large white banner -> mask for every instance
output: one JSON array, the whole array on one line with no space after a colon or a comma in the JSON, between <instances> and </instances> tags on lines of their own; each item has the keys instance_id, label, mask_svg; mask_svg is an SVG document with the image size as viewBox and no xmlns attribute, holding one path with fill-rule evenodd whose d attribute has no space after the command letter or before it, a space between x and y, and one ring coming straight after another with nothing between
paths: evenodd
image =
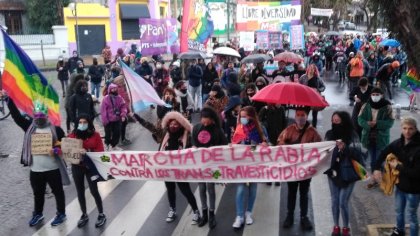
<instances>
[{"instance_id":1,"label":"large white banner","mask_svg":"<svg viewBox=\"0 0 420 236\"><path fill-rule=\"evenodd\" d=\"M316 16L324 16L331 17L331 16L333 13L333 9L327 9L315 8L311 8L311 15Z\"/></svg>"},{"instance_id":2,"label":"large white banner","mask_svg":"<svg viewBox=\"0 0 420 236\"><path fill-rule=\"evenodd\" d=\"M252 146L246 145L218 146L207 148L192 148L183 150L167 151L127 151L115 152L87 153L96 167L99 173L104 179L113 178L123 180L148 180L190 182L218 182L222 183L237 182L268 182L277 181L282 182L304 180L324 172L330 165L331 150L336 146L335 141L277 146Z\"/></svg>"},{"instance_id":3,"label":"large white banner","mask_svg":"<svg viewBox=\"0 0 420 236\"><path fill-rule=\"evenodd\" d=\"M241 4L237 3L237 14L236 23L247 23L248 21L267 22L275 21L281 23L290 22L293 20L300 20L301 12L301 5L290 5L292 4L274 6L264 5L255 5Z\"/></svg>"}]
</instances>

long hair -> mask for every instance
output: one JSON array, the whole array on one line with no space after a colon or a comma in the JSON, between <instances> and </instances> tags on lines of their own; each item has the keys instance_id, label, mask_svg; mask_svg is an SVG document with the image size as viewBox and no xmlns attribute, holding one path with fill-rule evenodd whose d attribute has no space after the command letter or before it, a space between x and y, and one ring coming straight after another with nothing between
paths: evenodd
<instances>
[{"instance_id":1,"label":"long hair","mask_svg":"<svg viewBox=\"0 0 420 236\"><path fill-rule=\"evenodd\" d=\"M310 64L307 69L306 71L306 75L309 75L310 71L313 70L314 70L313 78L314 77L319 77L319 72L317 66L314 64Z\"/></svg>"},{"instance_id":2,"label":"long hair","mask_svg":"<svg viewBox=\"0 0 420 236\"><path fill-rule=\"evenodd\" d=\"M241 108L240 112L238 116L238 120L237 123L240 124L241 112L244 111L246 112L249 117L251 117L260 136L261 140L264 140L264 135L263 130L258 118L257 113L254 107L252 106L246 106L242 108Z\"/></svg>"},{"instance_id":3,"label":"long hair","mask_svg":"<svg viewBox=\"0 0 420 236\"><path fill-rule=\"evenodd\" d=\"M94 128L93 120L86 114L80 114L76 119L76 120L73 132L76 136L77 138L81 139L85 139L91 137L95 132L95 126ZM88 124L88 129L85 131L87 132L78 130L78 127L80 119L84 119L87 120Z\"/></svg>"},{"instance_id":4,"label":"long hair","mask_svg":"<svg viewBox=\"0 0 420 236\"><path fill-rule=\"evenodd\" d=\"M216 126L216 127L221 128L221 122L219 116L215 110L211 107L209 106L205 106L201 111L200 117L203 118L209 118L213 121Z\"/></svg>"},{"instance_id":5,"label":"long hair","mask_svg":"<svg viewBox=\"0 0 420 236\"><path fill-rule=\"evenodd\" d=\"M339 132L341 137L333 137L336 138L340 138L346 143L347 143L351 142L354 137L352 136L356 133L355 132L354 126L350 115L347 111L336 111L332 114L331 119L332 120L333 115L337 115L341 120L341 125L342 129Z\"/></svg>"}]
</instances>

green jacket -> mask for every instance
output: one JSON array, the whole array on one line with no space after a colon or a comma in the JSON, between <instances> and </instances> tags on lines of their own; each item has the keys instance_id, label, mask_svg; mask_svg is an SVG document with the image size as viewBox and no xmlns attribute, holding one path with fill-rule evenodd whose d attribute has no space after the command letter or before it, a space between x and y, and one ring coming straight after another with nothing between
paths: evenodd
<instances>
[{"instance_id":1,"label":"green jacket","mask_svg":"<svg viewBox=\"0 0 420 236\"><path fill-rule=\"evenodd\" d=\"M376 128L377 128L376 145L377 148L382 149L388 145L390 141L390 130L393 125L394 121L392 107L391 105L386 105L379 109L377 117ZM362 128L361 141L364 147L368 147L369 143L369 133L371 128L367 123L372 120L372 110L371 106L368 101L362 107L358 117L358 123Z\"/></svg>"}]
</instances>

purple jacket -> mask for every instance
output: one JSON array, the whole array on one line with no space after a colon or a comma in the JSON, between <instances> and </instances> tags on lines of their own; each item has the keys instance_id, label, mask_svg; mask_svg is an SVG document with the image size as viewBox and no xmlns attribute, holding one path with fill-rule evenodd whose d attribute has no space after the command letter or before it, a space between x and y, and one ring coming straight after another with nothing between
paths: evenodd
<instances>
[{"instance_id":1,"label":"purple jacket","mask_svg":"<svg viewBox=\"0 0 420 236\"><path fill-rule=\"evenodd\" d=\"M122 117L126 117L127 113L127 106L123 98L119 95L115 96L110 94L110 90L114 87L118 87L118 86L114 84L110 84L108 87L108 95L105 96L102 102L101 107L101 117L103 125L106 126L108 123L121 120Z\"/></svg>"}]
</instances>

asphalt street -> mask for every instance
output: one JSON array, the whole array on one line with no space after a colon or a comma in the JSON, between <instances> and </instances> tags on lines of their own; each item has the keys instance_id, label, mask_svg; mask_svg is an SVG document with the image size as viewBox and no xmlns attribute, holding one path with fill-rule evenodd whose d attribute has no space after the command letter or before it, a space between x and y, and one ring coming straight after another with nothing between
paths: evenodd
<instances>
[{"instance_id":1,"label":"asphalt street","mask_svg":"<svg viewBox=\"0 0 420 236\"><path fill-rule=\"evenodd\" d=\"M67 220L63 225L53 228L48 224L55 214L55 199L48 193L44 213L45 217L44 224L31 228L27 225L33 211L33 196L29 181L29 168L24 168L20 163L20 156L23 137L23 132L10 117L0 122L0 153L9 155L0 159L0 173L2 173L0 185L0 223L0 235L137 235L147 236L152 235L256 235L260 236L283 235L329 235L333 225L330 207L330 196L326 176L317 176L312 181L311 192L310 217L315 224L314 231L305 232L300 229L297 206L295 224L291 230L284 230L281 225L285 217L287 188L286 183L279 187L260 184L254 210L255 223L238 231L232 231L232 224L235 217L235 185L217 186L217 227L211 231L207 227L199 228L190 224L192 215L191 210L182 194L177 190L177 207L178 217L175 222L169 224L164 221L169 207L163 182L147 181L109 181L98 184L104 201L104 207L108 220L105 227L98 229L93 226L97 215L96 207L88 189L86 193L90 221L82 230L75 226L81 214L74 185L65 187ZM359 236L366 235L368 225L377 224L392 224L395 220L393 197L385 197L379 189L369 190L365 189L366 182L358 181L351 199L351 223L352 235ZM318 114L318 130L323 135L331 126L330 117L335 110L345 110L351 112L352 108L348 104L346 87L339 86L334 74L327 74L325 95L330 106ZM127 129L129 138L133 143L124 149L137 150L155 150L159 147L153 140L149 132L136 123L130 123ZM395 103L408 107L408 96L398 88L394 88ZM391 130L391 140L396 139L400 135L398 119ZM145 118L152 121L156 119L155 110L149 110L140 114ZM192 188L199 204L198 189L196 185L192 184ZM53 83L61 96L61 87L56 79ZM403 110L402 115L412 115L418 118L418 114ZM55 77L55 72L46 72L46 77ZM63 117L65 113L61 105ZM289 119L294 116L290 112Z\"/></svg>"}]
</instances>

